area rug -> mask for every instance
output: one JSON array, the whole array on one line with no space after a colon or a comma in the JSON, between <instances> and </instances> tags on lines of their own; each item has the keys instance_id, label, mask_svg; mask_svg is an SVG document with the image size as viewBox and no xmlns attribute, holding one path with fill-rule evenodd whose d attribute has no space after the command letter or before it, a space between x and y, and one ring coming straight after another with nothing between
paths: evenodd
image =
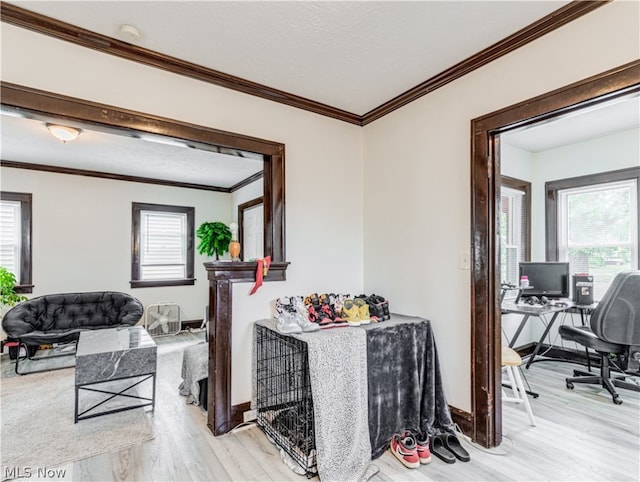
<instances>
[{"instance_id":1,"label":"area rug","mask_svg":"<svg viewBox=\"0 0 640 482\"><path fill-rule=\"evenodd\" d=\"M154 435L148 419L142 409L134 409L74 422L75 393L74 388L74 368L65 369L19 376L0 380L1 458L3 477L7 472L6 468L27 467L34 469L44 467L48 468L100 454L116 451L152 439Z\"/></svg>"}]
</instances>

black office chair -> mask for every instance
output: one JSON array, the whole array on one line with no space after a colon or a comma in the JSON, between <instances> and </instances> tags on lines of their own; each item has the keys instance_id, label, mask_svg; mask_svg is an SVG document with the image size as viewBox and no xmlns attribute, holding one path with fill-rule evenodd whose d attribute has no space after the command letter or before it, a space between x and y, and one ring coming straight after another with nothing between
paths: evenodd
<instances>
[{"instance_id":1,"label":"black office chair","mask_svg":"<svg viewBox=\"0 0 640 482\"><path fill-rule=\"evenodd\" d=\"M623 361L621 369L626 369L629 358L630 347L634 345L640 345L640 271L627 271L617 274L612 283L600 302L591 315L590 327L582 326L577 327L565 325L560 327L559 332L563 340L574 341L594 350L600 355L601 361L600 376L574 369L574 378L566 378L566 388L573 389L575 383L600 384L609 391L615 404L623 403L615 389L617 387L640 391L639 385L626 381L624 375L611 377L610 354L616 355Z\"/></svg>"}]
</instances>

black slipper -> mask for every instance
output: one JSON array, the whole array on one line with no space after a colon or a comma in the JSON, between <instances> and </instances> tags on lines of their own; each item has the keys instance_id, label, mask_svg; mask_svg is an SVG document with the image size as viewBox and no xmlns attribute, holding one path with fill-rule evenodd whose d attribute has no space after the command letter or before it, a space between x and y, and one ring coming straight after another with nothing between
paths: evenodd
<instances>
[{"instance_id":1,"label":"black slipper","mask_svg":"<svg viewBox=\"0 0 640 482\"><path fill-rule=\"evenodd\" d=\"M449 433L439 435L442 437L443 444L455 457L464 462L470 461L470 456L468 452L461 446L460 442L455 435L450 433Z\"/></svg>"},{"instance_id":2,"label":"black slipper","mask_svg":"<svg viewBox=\"0 0 640 482\"><path fill-rule=\"evenodd\" d=\"M442 437L446 437L447 433L430 437L430 449L431 453L439 458L445 462L451 464L455 462L456 458L452 452L444 445L444 442Z\"/></svg>"}]
</instances>

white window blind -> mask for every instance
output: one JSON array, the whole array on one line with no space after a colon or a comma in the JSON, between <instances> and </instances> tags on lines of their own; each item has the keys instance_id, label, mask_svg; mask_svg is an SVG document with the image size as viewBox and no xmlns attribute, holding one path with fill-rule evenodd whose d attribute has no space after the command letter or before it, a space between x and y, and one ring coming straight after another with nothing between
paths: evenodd
<instances>
[{"instance_id":1,"label":"white window blind","mask_svg":"<svg viewBox=\"0 0 640 482\"><path fill-rule=\"evenodd\" d=\"M570 273L588 273L594 276L594 297L600 299L617 273L624 270L638 269L637 208L637 187L636 179L560 190L558 194L558 249L560 261L570 261Z\"/></svg>"},{"instance_id":2,"label":"white window blind","mask_svg":"<svg viewBox=\"0 0 640 482\"><path fill-rule=\"evenodd\" d=\"M15 275L16 279L20 281L21 251L21 203L18 201L12 201L2 200L0 203L0 266L4 267Z\"/></svg>"},{"instance_id":3,"label":"white window blind","mask_svg":"<svg viewBox=\"0 0 640 482\"><path fill-rule=\"evenodd\" d=\"M140 224L141 228L140 239L140 279L147 280L181 279L186 277L187 251L186 243L187 235L187 216L183 213L178 213L155 211L144 211L140 212Z\"/></svg>"},{"instance_id":4,"label":"white window blind","mask_svg":"<svg viewBox=\"0 0 640 482\"><path fill-rule=\"evenodd\" d=\"M525 192L520 190L502 186L501 189L501 203L500 207L501 221L500 229L501 249L501 282L506 283L518 284L519 280L518 276L519 262L525 261L526 249L526 216L524 204Z\"/></svg>"}]
</instances>

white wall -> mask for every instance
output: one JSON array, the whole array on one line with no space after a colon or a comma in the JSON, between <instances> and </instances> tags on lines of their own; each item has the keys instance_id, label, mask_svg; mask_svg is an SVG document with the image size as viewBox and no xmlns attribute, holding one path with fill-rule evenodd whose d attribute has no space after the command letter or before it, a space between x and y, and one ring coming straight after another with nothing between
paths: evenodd
<instances>
[{"instance_id":1,"label":"white wall","mask_svg":"<svg viewBox=\"0 0 640 482\"><path fill-rule=\"evenodd\" d=\"M287 281L266 283L255 295L248 297L251 284L234 284L234 297L232 340L232 403L236 404L250 400L251 322L271 316L271 301L278 297L289 294L306 294L316 291L361 292L363 283L363 235L362 128L336 120L169 73L70 44L2 23L2 80L142 112L284 143L286 168L286 255L291 264L287 272ZM202 266L196 265L196 277L203 280L207 273ZM55 234L73 242L73 233L61 232ZM42 282L34 275L34 283L38 285ZM130 241L130 232L126 232L126 241ZM208 301L203 295L202 305ZM126 220L125 230L130 229Z\"/></svg>"},{"instance_id":2,"label":"white wall","mask_svg":"<svg viewBox=\"0 0 640 482\"><path fill-rule=\"evenodd\" d=\"M29 297L53 293L110 290L127 292L138 298L145 305L171 300L181 305L182 320L203 319L209 283L201 267L208 257L196 254L194 260L196 283L192 286L131 288L131 242L132 202L187 206L195 208L195 228L204 221L217 220L230 223L231 195L223 193L51 173L1 167L0 187L4 191L32 193L32 258L34 291Z\"/></svg>"},{"instance_id":3,"label":"white wall","mask_svg":"<svg viewBox=\"0 0 640 482\"><path fill-rule=\"evenodd\" d=\"M392 311L423 316L432 321L438 346L445 391L451 404L464 410L471 410L470 365L470 272L459 268L460 251L470 251L472 236L470 225L470 120L640 58L639 3L617 1L604 6L366 126L364 130L365 241L364 260L365 291L380 292L390 299Z\"/></svg>"}]
</instances>

